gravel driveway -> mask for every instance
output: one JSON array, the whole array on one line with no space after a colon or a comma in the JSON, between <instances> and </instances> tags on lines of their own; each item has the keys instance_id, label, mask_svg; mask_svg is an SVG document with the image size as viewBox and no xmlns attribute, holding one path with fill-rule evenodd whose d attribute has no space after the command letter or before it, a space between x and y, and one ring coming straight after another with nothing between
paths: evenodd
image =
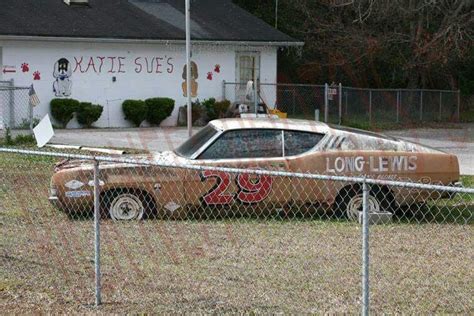
<instances>
[{"instance_id":1,"label":"gravel driveway","mask_svg":"<svg viewBox=\"0 0 474 316\"><path fill-rule=\"evenodd\" d=\"M143 149L157 151L172 150L187 139L187 132L186 128L143 128L139 129L100 129L78 130L57 130L52 142L59 144L106 147L113 147ZM457 155L460 162L461 174L474 175L474 124L458 124L459 128L439 129L424 128L388 131L385 134L410 141L419 143Z\"/></svg>"}]
</instances>

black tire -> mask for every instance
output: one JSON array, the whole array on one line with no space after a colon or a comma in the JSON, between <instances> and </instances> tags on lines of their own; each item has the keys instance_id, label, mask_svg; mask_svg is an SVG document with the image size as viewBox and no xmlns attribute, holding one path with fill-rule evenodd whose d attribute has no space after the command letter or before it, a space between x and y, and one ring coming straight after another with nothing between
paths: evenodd
<instances>
[{"instance_id":1,"label":"black tire","mask_svg":"<svg viewBox=\"0 0 474 316\"><path fill-rule=\"evenodd\" d=\"M362 212L362 202L363 194L361 186L357 185L343 187L339 193L333 205L333 210L337 217L344 218L354 221L358 221L358 212ZM387 188L372 187L368 196L369 202L369 212L387 212L394 213L394 201L392 193Z\"/></svg>"}]
</instances>

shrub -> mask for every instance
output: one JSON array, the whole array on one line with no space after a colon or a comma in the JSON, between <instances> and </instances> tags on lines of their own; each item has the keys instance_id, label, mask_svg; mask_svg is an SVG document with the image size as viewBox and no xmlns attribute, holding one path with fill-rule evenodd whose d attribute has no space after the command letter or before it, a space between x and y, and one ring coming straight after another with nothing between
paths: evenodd
<instances>
[{"instance_id":1,"label":"shrub","mask_svg":"<svg viewBox=\"0 0 474 316\"><path fill-rule=\"evenodd\" d=\"M147 113L147 107L144 101L140 100L125 100L122 105L122 109L124 113L125 117L125 119L130 121L134 123L135 126L139 127L142 122L146 119Z\"/></svg>"},{"instance_id":2,"label":"shrub","mask_svg":"<svg viewBox=\"0 0 474 316\"><path fill-rule=\"evenodd\" d=\"M205 108L209 120L213 120L224 117L225 114L229 107L231 103L229 100L217 101L213 98L210 98L205 100L200 104Z\"/></svg>"},{"instance_id":3,"label":"shrub","mask_svg":"<svg viewBox=\"0 0 474 316\"><path fill-rule=\"evenodd\" d=\"M231 104L232 103L228 100L221 100L223 101L219 101L214 104L214 110L216 115L216 119L219 118L223 118L225 115Z\"/></svg>"},{"instance_id":4,"label":"shrub","mask_svg":"<svg viewBox=\"0 0 474 316\"><path fill-rule=\"evenodd\" d=\"M11 132L9 128L7 128L6 131L5 137L2 141L0 138L0 145L7 146L14 146L23 145L27 146L34 145L35 143L35 139L33 135L25 135L21 134L16 136L17 137L12 137Z\"/></svg>"},{"instance_id":5,"label":"shrub","mask_svg":"<svg viewBox=\"0 0 474 316\"><path fill-rule=\"evenodd\" d=\"M77 119L80 124L85 126L89 128L95 122L99 119L103 111L103 107L100 105L95 105L91 103L83 102L79 104L77 112Z\"/></svg>"},{"instance_id":6,"label":"shrub","mask_svg":"<svg viewBox=\"0 0 474 316\"><path fill-rule=\"evenodd\" d=\"M79 105L79 101L72 99L53 99L50 103L51 109L51 113L54 119L61 123L62 127L65 128L73 116L73 113L77 111Z\"/></svg>"},{"instance_id":7,"label":"shrub","mask_svg":"<svg viewBox=\"0 0 474 316\"><path fill-rule=\"evenodd\" d=\"M215 106L216 100L213 98L208 98L210 99L205 99L202 103L202 105L206 111L209 120L212 120L217 118L217 116L215 112Z\"/></svg>"},{"instance_id":8,"label":"shrub","mask_svg":"<svg viewBox=\"0 0 474 316\"><path fill-rule=\"evenodd\" d=\"M147 116L146 118L149 123L154 125L158 125L165 119L171 115L174 109L175 101L169 98L150 98L145 101L147 108Z\"/></svg>"}]
</instances>

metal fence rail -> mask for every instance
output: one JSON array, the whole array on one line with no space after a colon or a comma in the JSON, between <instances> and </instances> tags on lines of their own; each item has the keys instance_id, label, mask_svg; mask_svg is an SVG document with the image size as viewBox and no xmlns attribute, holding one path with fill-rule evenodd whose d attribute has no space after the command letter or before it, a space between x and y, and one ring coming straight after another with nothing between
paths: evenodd
<instances>
[{"instance_id":1,"label":"metal fence rail","mask_svg":"<svg viewBox=\"0 0 474 316\"><path fill-rule=\"evenodd\" d=\"M302 313L331 312L399 312L403 313L466 312L472 310L473 245L472 230L474 207L474 188L462 188L443 185L341 176L249 168L233 168L190 164L165 156L140 158L80 155L73 153L0 148L0 215L2 235L2 273L5 277L5 310L17 312L28 306L43 308L44 293L48 293L48 311L88 311L83 307L95 300L105 312L145 310L151 312L203 312L248 311ZM53 208L47 197L58 206Z\"/></svg>"},{"instance_id":2,"label":"metal fence rail","mask_svg":"<svg viewBox=\"0 0 474 316\"><path fill-rule=\"evenodd\" d=\"M460 91L450 90L404 89L372 89L348 87L340 85L285 84L275 83L259 83L259 91L260 101L266 104L271 108L276 108L286 113L292 118L315 119L315 110L319 111L321 121L340 124L349 124L363 126L381 124L407 124L419 122L458 122L460 117ZM245 94L246 84L241 83L224 81L222 98L235 102L246 103Z\"/></svg>"}]
</instances>

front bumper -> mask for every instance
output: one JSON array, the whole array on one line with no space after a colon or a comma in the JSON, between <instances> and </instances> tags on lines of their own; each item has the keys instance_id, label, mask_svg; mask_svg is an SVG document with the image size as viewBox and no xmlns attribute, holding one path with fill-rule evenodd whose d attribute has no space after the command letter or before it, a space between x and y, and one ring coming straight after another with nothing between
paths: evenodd
<instances>
[{"instance_id":1,"label":"front bumper","mask_svg":"<svg viewBox=\"0 0 474 316\"><path fill-rule=\"evenodd\" d=\"M56 207L59 207L59 201L58 197L54 196L50 196L48 199L51 204Z\"/></svg>"}]
</instances>

